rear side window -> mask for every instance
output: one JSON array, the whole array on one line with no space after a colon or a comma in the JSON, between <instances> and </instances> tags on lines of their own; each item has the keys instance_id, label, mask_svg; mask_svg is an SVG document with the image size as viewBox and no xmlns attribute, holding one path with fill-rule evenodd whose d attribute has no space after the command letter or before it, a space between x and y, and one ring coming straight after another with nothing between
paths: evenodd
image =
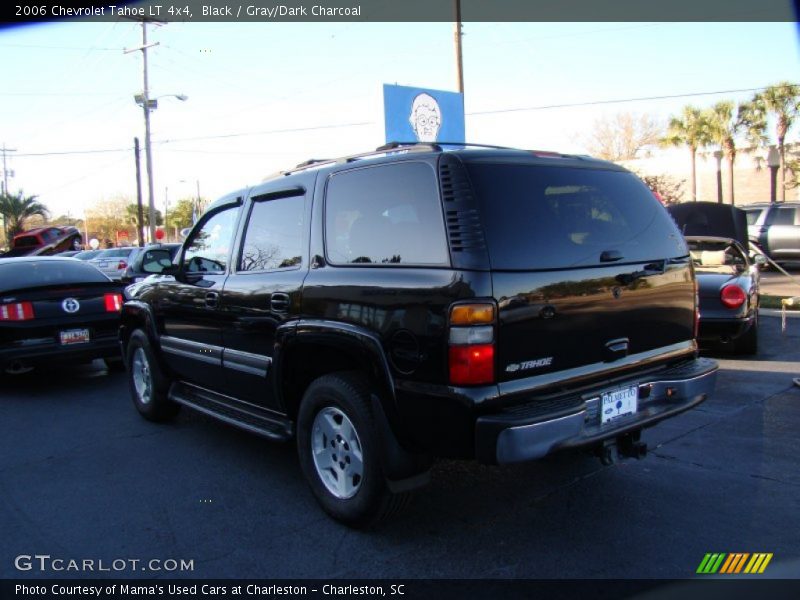
<instances>
[{"instance_id":1,"label":"rear side window","mask_svg":"<svg viewBox=\"0 0 800 600\"><path fill-rule=\"evenodd\" d=\"M35 246L41 244L38 238L34 236L25 236L14 239L13 243L15 247L28 247Z\"/></svg>"},{"instance_id":2,"label":"rear side window","mask_svg":"<svg viewBox=\"0 0 800 600\"><path fill-rule=\"evenodd\" d=\"M57 260L44 260L35 261L7 262L0 262L0 292L17 289L72 283L93 283L108 282L109 278L92 266L81 261L69 259Z\"/></svg>"},{"instance_id":3,"label":"rear side window","mask_svg":"<svg viewBox=\"0 0 800 600\"><path fill-rule=\"evenodd\" d=\"M298 267L302 264L303 225L304 221L304 196L292 196L260 201L256 197L251 211L244 237L244 242L239 267L239 271L262 271Z\"/></svg>"},{"instance_id":4,"label":"rear side window","mask_svg":"<svg viewBox=\"0 0 800 600\"><path fill-rule=\"evenodd\" d=\"M442 213L435 171L425 163L408 162L368 167L336 174L329 180L326 194L325 221L326 246L328 258L333 264L404 265L447 265L449 261Z\"/></svg>"},{"instance_id":5,"label":"rear side window","mask_svg":"<svg viewBox=\"0 0 800 600\"><path fill-rule=\"evenodd\" d=\"M687 248L672 219L643 183L631 173L607 170L475 162L467 165L469 175L480 204L492 268L515 270L567 268L605 264L600 256L621 256L620 262L650 260L688 255Z\"/></svg>"}]
</instances>

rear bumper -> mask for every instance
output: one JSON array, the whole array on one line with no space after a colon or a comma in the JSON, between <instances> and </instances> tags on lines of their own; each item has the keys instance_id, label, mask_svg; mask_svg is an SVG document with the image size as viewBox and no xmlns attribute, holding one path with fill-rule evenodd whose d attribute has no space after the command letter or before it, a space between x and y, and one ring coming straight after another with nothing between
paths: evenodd
<instances>
[{"instance_id":1,"label":"rear bumper","mask_svg":"<svg viewBox=\"0 0 800 600\"><path fill-rule=\"evenodd\" d=\"M697 358L665 371L615 383L610 389L638 386L637 412L601 424L600 395L610 388L601 387L577 397L558 398L550 401L533 403L496 414L479 417L476 422L475 437L476 458L481 462L492 464L506 464L536 459L560 449L590 445L656 424L660 421L695 407L714 391L718 366L715 361L705 358Z\"/></svg>"},{"instance_id":2,"label":"rear bumper","mask_svg":"<svg viewBox=\"0 0 800 600\"><path fill-rule=\"evenodd\" d=\"M755 321L755 314L748 317L729 319L704 319L701 317L698 335L698 341L701 343L708 343L729 342L737 339L749 331Z\"/></svg>"},{"instance_id":3,"label":"rear bumper","mask_svg":"<svg viewBox=\"0 0 800 600\"><path fill-rule=\"evenodd\" d=\"M76 362L87 361L99 358L120 356L119 342L117 336L106 336L87 342L78 344L63 346L55 342L28 347L24 346L13 347L0 349L0 371L4 370L17 362L27 365L46 364L57 360L60 362L65 361Z\"/></svg>"}]
</instances>

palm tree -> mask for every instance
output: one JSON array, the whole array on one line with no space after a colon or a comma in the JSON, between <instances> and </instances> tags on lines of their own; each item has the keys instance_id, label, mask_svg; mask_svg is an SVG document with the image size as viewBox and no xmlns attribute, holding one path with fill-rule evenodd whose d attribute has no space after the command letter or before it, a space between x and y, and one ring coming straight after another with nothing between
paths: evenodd
<instances>
[{"instance_id":1,"label":"palm tree","mask_svg":"<svg viewBox=\"0 0 800 600\"><path fill-rule=\"evenodd\" d=\"M0 213L4 219L6 240L10 240L14 236L24 230L26 221L35 216L40 216L46 219L49 213L47 207L36 200L37 196L31 196L25 197L22 191L19 191L16 196L11 194L6 193L0 194Z\"/></svg>"},{"instance_id":2,"label":"palm tree","mask_svg":"<svg viewBox=\"0 0 800 600\"><path fill-rule=\"evenodd\" d=\"M705 112L705 119L707 123L710 140L719 145L727 159L729 170L730 203L735 204L734 195L734 164L736 156L735 138L745 126L744 118L745 112L750 109L744 105L740 106L737 110L733 102L729 101L720 101Z\"/></svg>"},{"instance_id":3,"label":"palm tree","mask_svg":"<svg viewBox=\"0 0 800 600\"><path fill-rule=\"evenodd\" d=\"M780 184L780 200L785 202L786 184L786 165L784 144L786 136L789 130L800 115L800 85L792 84L788 82L782 82L769 87L755 95L751 103L747 117L749 128L754 135L753 141L762 142L767 126L767 117L774 116L776 124L776 136L780 159L781 186Z\"/></svg>"},{"instance_id":4,"label":"palm tree","mask_svg":"<svg viewBox=\"0 0 800 600\"><path fill-rule=\"evenodd\" d=\"M694 106L686 105L683 110L680 117L672 117L669 122L666 136L661 141L662 145L679 146L688 146L691 156L691 201L697 201L696 164L696 156L698 149L710 144L708 124L702 111Z\"/></svg>"}]
</instances>

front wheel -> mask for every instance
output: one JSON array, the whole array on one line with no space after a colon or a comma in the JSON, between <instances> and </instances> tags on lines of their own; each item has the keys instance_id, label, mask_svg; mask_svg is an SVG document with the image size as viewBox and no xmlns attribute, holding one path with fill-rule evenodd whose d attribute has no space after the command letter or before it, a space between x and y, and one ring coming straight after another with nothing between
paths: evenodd
<instances>
[{"instance_id":1,"label":"front wheel","mask_svg":"<svg viewBox=\"0 0 800 600\"><path fill-rule=\"evenodd\" d=\"M79 251L83 249L82 238L80 237L76 237L74 238L73 238L71 246L72 246L72 250Z\"/></svg>"},{"instance_id":2,"label":"front wheel","mask_svg":"<svg viewBox=\"0 0 800 600\"><path fill-rule=\"evenodd\" d=\"M146 334L141 330L136 330L132 334L129 341L127 354L128 374L129 385L133 402L138 412L147 420L158 422L169 420L178 413L180 406L168 399L169 380L164 374L157 360Z\"/></svg>"},{"instance_id":3,"label":"front wheel","mask_svg":"<svg viewBox=\"0 0 800 600\"><path fill-rule=\"evenodd\" d=\"M394 494L389 491L380 464L379 450L370 405L370 388L365 378L356 373L342 373L323 376L312 383L305 393L300 406L297 423L297 444L301 467L315 497L325 511L334 518L350 526L363 527L375 524L401 509L407 502L409 494Z\"/></svg>"}]
</instances>

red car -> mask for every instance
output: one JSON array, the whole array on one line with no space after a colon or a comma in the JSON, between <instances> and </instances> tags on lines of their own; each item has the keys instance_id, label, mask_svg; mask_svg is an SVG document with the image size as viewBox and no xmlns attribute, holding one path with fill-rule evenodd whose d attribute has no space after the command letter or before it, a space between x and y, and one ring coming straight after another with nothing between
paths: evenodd
<instances>
[{"instance_id":1,"label":"red car","mask_svg":"<svg viewBox=\"0 0 800 600\"><path fill-rule=\"evenodd\" d=\"M51 255L71 250L83 250L83 240L80 232L75 226L50 226L30 230L18 234L13 238L10 249L4 256L9 257L31 255Z\"/></svg>"}]
</instances>

